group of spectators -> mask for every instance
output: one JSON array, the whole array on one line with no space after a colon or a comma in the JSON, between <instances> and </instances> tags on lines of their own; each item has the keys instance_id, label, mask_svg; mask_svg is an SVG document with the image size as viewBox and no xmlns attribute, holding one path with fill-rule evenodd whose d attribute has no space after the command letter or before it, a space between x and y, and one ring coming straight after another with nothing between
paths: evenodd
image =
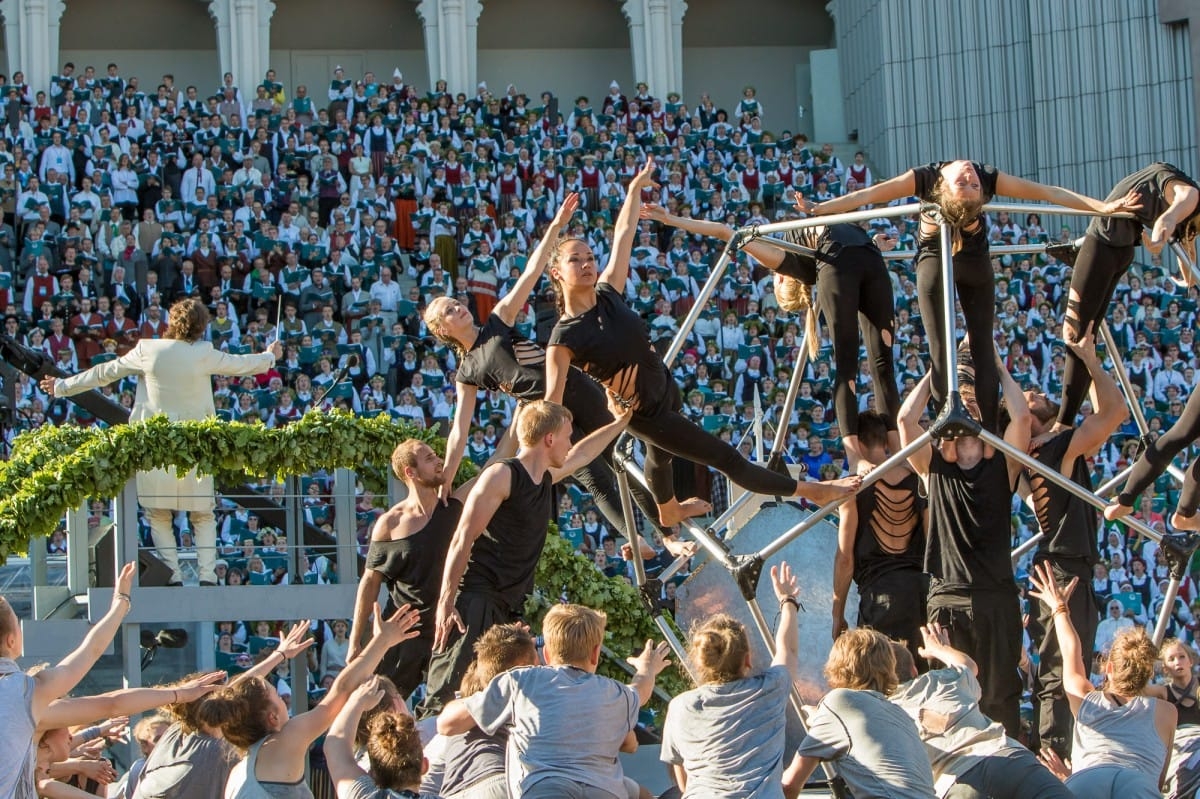
<instances>
[{"instance_id":1,"label":"group of spectators","mask_svg":"<svg viewBox=\"0 0 1200 799\"><path fill-rule=\"evenodd\" d=\"M314 407L393 417L443 431L454 413L457 354L428 333L421 312L437 296L456 296L482 321L511 286L566 194L579 192L583 202L570 230L606 258L625 188L649 155L660 165L659 184L644 197L675 214L741 226L789 217L796 196L822 201L874 182L862 152L848 160L789 131L770 132L751 86L728 112L703 95L693 107L674 94L656 99L643 84L627 95L614 81L600 99L528 98L513 86L495 96L481 83L474 96L414 88L398 71L387 81L336 73L326 91L288 90L270 72L251 90L226 75L218 88L178 87L169 74L151 91L110 64L103 75L67 64L46 90L0 76L4 125L0 133L0 295L6 334L46 353L68 374L124 354L141 338L161 337L172 300L201 296L213 310L208 339L230 353L258 352L279 338L286 356L261 378L216 379L214 390L222 417L279 427ZM824 326L793 409L782 405L797 360L803 321L777 307L771 273L742 252L728 266L672 368L695 423L739 444L746 455L784 433L786 457L825 477L842 473L844 457L832 405L832 343ZM1176 286L1156 261L1136 266L1118 286L1109 318L1116 349L1104 357L1123 361L1153 437L1174 423L1196 383L1196 290ZM1065 359L1061 326L1071 268L1048 255L995 256L998 348L1017 383L1058 396ZM649 338L666 348L722 251L716 242L646 221L633 253L627 299L645 317ZM1096 649L1106 648L1121 627L1151 624L1162 603L1167 568L1155 545L1107 526L1092 587L1105 611ZM298 552L298 572L287 568L287 540L229 502L221 519L221 585L337 581L337 561L315 551ZM906 396L929 367L911 259L889 260L898 317L893 346L900 392ZM559 529L602 573L628 578L633 571L583 490L561 493ZM45 424L102 424L84 409L43 395L34 379L17 378L7 436ZM466 453L482 465L514 418L515 403L505 395L484 391ZM992 245L1070 240L1072 228L1049 228L1036 213L1019 220L1001 212L986 221ZM280 636L277 626L235 621L215 643L233 671L261 654L254 641ZM1094 480L1105 481L1132 461L1140 432L1131 420L1091 461ZM319 624L324 646L305 687L317 697L337 674L337 620ZM543 342L556 314L552 288L546 280L515 328ZM304 483L306 521L333 529L329 481L317 474ZM1189 577L1172 609L1169 634L1194 644L1196 587ZM730 488L715 471L683 468L675 475L723 510ZM1137 510L1142 521L1159 529L1177 486L1165 476ZM870 227L913 251L916 219L872 220ZM359 491L356 525L364 546L377 511L370 493ZM1014 504L1013 546L1038 530L1032 511ZM855 380L860 411L875 407L866 357ZM129 380L105 392L130 407L136 385ZM752 439L755 397L762 402L765 441ZM176 523L183 548L188 546L186 515Z\"/></svg>"}]
</instances>

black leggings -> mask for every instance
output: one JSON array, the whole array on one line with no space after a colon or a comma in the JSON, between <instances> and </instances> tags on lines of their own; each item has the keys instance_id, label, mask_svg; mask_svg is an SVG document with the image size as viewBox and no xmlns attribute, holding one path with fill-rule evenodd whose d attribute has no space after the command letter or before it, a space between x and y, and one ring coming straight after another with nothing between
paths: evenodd
<instances>
[{"instance_id":1,"label":"black leggings","mask_svg":"<svg viewBox=\"0 0 1200 799\"><path fill-rule=\"evenodd\" d=\"M1124 487L1118 497L1118 502L1125 506L1132 506L1134 500L1153 485L1155 481L1169 466L1176 455L1200 437L1200 391L1193 391L1179 419L1162 435L1147 448L1134 464ZM1182 518L1195 515L1200 499L1200 457L1192 463L1185 477L1176 511Z\"/></svg>"},{"instance_id":2,"label":"black leggings","mask_svg":"<svg viewBox=\"0 0 1200 799\"><path fill-rule=\"evenodd\" d=\"M876 395L876 409L884 418L890 431L896 429L899 404L892 349L894 313L894 301L891 282L882 259L872 247L848 247L841 250L834 264L822 263L817 275L816 290L819 305L832 335L836 374L833 390L834 404L839 428L845 436L858 435L858 410L853 382L858 372L859 327L866 347ZM885 329L889 333L886 343L883 338Z\"/></svg>"},{"instance_id":3,"label":"black leggings","mask_svg":"<svg viewBox=\"0 0 1200 799\"><path fill-rule=\"evenodd\" d=\"M649 416L635 411L629 426L630 431L647 444L646 479L655 502L660 505L675 498L673 475L673 454L697 463L715 468L736 484L754 493L779 496L792 496L798 487L795 479L750 462L733 446L708 433L680 413L682 403L679 390L670 390L658 411Z\"/></svg>"},{"instance_id":4,"label":"black leggings","mask_svg":"<svg viewBox=\"0 0 1200 799\"><path fill-rule=\"evenodd\" d=\"M998 429L999 385L993 331L995 311L994 277L984 233L967 236L962 249L953 258L954 278L958 301L962 309L975 371L975 394L984 427L993 433ZM940 412L947 399L948 379L944 373L947 349L955 347L954 331L944 331L942 292L943 280L940 249L923 241L919 248L916 265L918 300L923 324L929 344L931 363L931 391L936 409Z\"/></svg>"},{"instance_id":5,"label":"black leggings","mask_svg":"<svg viewBox=\"0 0 1200 799\"><path fill-rule=\"evenodd\" d=\"M625 521L613 466L613 441L601 456L572 474L591 495L601 515L615 528L622 532L632 544L633 538L625 527ZM577 442L591 433L612 422L603 390L588 377L572 373L568 379L563 403L572 413L574 423L572 441ZM659 514L653 497L640 483L630 480L631 498L656 528L661 529L658 524Z\"/></svg>"},{"instance_id":6,"label":"black leggings","mask_svg":"<svg viewBox=\"0 0 1200 799\"><path fill-rule=\"evenodd\" d=\"M1071 278L1069 291L1079 296L1078 302L1073 302L1068 293L1066 321L1080 336L1090 323L1097 327L1104 321L1115 288L1133 260L1135 246L1118 246L1106 243L1090 233L1085 238L1078 254ZM1091 380L1086 366L1072 350L1068 347L1063 382L1062 402L1057 421L1072 426L1088 391ZM1094 327L1093 331L1099 339L1099 332Z\"/></svg>"}]
</instances>

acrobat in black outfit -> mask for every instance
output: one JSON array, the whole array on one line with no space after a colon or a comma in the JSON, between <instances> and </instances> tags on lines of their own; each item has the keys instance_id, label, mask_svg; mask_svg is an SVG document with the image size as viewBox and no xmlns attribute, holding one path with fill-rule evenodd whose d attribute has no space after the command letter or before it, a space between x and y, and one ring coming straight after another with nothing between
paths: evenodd
<instances>
[{"instance_id":1,"label":"acrobat in black outfit","mask_svg":"<svg viewBox=\"0 0 1200 799\"><path fill-rule=\"evenodd\" d=\"M646 474L663 526L670 526L685 518L709 512L709 504L695 498L680 502L674 495L671 461L673 454L718 469L741 487L757 493L781 496L800 496L822 504L848 494L857 484L855 477L828 483L798 481L747 461L734 447L707 433L683 416L680 392L665 364L650 346L643 319L627 305L622 295L629 271L629 258L638 222L642 190L652 185L654 163L652 158L631 183L616 226L612 255L602 275L598 273L595 256L585 240L562 240L551 260L551 271L560 304L560 318L549 341L547 367L547 398L556 401L562 396L570 364L577 365L605 385L634 411L629 430L647 443Z\"/></svg>"}]
</instances>

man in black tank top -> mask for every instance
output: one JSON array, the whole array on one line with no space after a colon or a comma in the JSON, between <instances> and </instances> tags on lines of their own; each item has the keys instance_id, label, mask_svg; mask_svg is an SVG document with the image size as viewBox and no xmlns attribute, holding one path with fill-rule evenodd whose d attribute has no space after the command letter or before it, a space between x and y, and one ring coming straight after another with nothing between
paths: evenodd
<instances>
[{"instance_id":1,"label":"man in black tank top","mask_svg":"<svg viewBox=\"0 0 1200 799\"><path fill-rule=\"evenodd\" d=\"M455 491L445 504L438 499L438 491L442 483L443 460L426 444L411 438L397 446L391 457L392 472L407 486L407 496L379 517L373 528L364 571L357 591L348 656L351 660L362 650L365 631L383 585L388 589L389 606L399 607L407 603L420 612L419 635L395 646L383 658L376 672L391 678L405 699L423 682L433 649L434 615L446 553L463 508L463 501L475 480L469 481Z\"/></svg>"},{"instance_id":2,"label":"man in black tank top","mask_svg":"<svg viewBox=\"0 0 1200 799\"><path fill-rule=\"evenodd\" d=\"M925 607L927 588L923 573L923 559L925 548L925 502L919 491L919 478L903 464L892 470L879 481L863 489L852 502L844 503L839 511L839 534L834 566L833 631L835 640L848 626L845 619L845 605L851 579L857 584L860 599L856 626L873 628L892 639L904 642L913 654L915 663L925 663L917 652L922 640L920 629L926 622ZM861 452L860 469L872 470L887 459L887 421L877 412L865 412L858 415L858 436Z\"/></svg>"},{"instance_id":3,"label":"man in black tank top","mask_svg":"<svg viewBox=\"0 0 1200 799\"><path fill-rule=\"evenodd\" d=\"M1018 673L1022 641L1021 611L1010 558L1012 501L1020 465L1007 459L974 435L926 445L909 456L909 463L925 483L929 506L925 569L932 577L927 611L929 621L939 623L950 632L952 646L970 655L979 664L982 693L979 706L990 718L1003 724L1008 735L1017 738L1020 725L1019 706L1022 688ZM1030 435L1030 415L1019 387L996 356L1004 398L1012 412L1003 439L1016 449L1027 452ZM904 402L898 422L902 446L906 446L924 433L919 423L930 398L930 377L928 373ZM972 400L967 405L978 421L978 405Z\"/></svg>"},{"instance_id":4,"label":"man in black tank top","mask_svg":"<svg viewBox=\"0 0 1200 799\"><path fill-rule=\"evenodd\" d=\"M1024 395L1032 418L1031 432L1035 437L1035 458L1048 469L1059 472L1090 491L1093 487L1087 461L1126 420L1128 412L1122 392L1096 355L1094 334L1090 331L1081 339L1068 345L1085 365L1091 379L1093 412L1076 428L1050 433L1060 408L1036 390ZM1043 536L1033 563L1048 562L1059 586L1064 589L1074 577L1086 587L1098 558L1098 510L1035 472L1024 470L1021 489L1034 510ZM1038 623L1029 627L1040 656L1037 679L1038 730L1042 744L1052 747L1064 760L1070 755L1074 719L1062 687L1062 658L1052 626L1051 609L1039 602ZM1068 610L1084 652L1093 651L1100 612L1095 594L1089 590L1077 590L1068 599Z\"/></svg>"},{"instance_id":5,"label":"man in black tank top","mask_svg":"<svg viewBox=\"0 0 1200 799\"><path fill-rule=\"evenodd\" d=\"M615 420L571 446L572 414L558 403L540 400L524 405L516 422L520 448L516 457L492 464L483 471L466 499L463 514L453 535L441 579L434 632L434 652L427 681L427 696L420 709L421 716L435 715L454 694L473 655L474 642L493 625L519 620L533 584L534 572L546 540L547 529L553 513L553 485L596 458L627 424L632 413L609 396L609 410Z\"/></svg>"}]
</instances>

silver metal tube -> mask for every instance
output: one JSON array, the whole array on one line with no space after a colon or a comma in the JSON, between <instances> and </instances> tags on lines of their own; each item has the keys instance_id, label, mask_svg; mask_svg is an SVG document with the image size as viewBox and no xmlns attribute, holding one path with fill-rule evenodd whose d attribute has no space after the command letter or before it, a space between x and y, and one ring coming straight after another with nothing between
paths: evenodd
<instances>
[{"instance_id":1,"label":"silver metal tube","mask_svg":"<svg viewBox=\"0 0 1200 799\"><path fill-rule=\"evenodd\" d=\"M1048 245L1041 243L1023 245L1001 245L989 247L989 254L993 256L1009 254L1030 254L1043 253ZM910 260L916 257L917 251L913 250L892 250L881 254L885 260Z\"/></svg>"},{"instance_id":2,"label":"silver metal tube","mask_svg":"<svg viewBox=\"0 0 1200 799\"><path fill-rule=\"evenodd\" d=\"M786 441L791 415L797 399L799 389L807 363L808 354L810 345L808 327L806 326L799 348L799 355L793 367L784 404L784 413L782 418L778 420L776 436L772 448L772 456L782 454ZM816 314L818 310L815 304L806 312Z\"/></svg>"},{"instance_id":3,"label":"silver metal tube","mask_svg":"<svg viewBox=\"0 0 1200 799\"><path fill-rule=\"evenodd\" d=\"M810 217L749 227L741 229L747 234L754 236L767 236L771 234L809 227L823 226L841 223L850 223L882 218L903 217L920 213L924 209L937 207L928 204L913 203L900 206L884 207Z\"/></svg>"},{"instance_id":4,"label":"silver metal tube","mask_svg":"<svg viewBox=\"0 0 1200 799\"><path fill-rule=\"evenodd\" d=\"M731 571L738 567L722 542L717 539L708 531L689 519L684 519L680 526L687 530L712 558ZM629 477L644 486L648 487L644 473L632 459L618 453L617 457L622 467Z\"/></svg>"},{"instance_id":5,"label":"silver metal tube","mask_svg":"<svg viewBox=\"0 0 1200 799\"><path fill-rule=\"evenodd\" d=\"M1152 639L1155 647L1160 647L1164 639L1167 627L1180 585L1180 580L1173 576L1169 581L1168 588L1164 596L1164 601L1158 616Z\"/></svg>"},{"instance_id":6,"label":"silver metal tube","mask_svg":"<svg viewBox=\"0 0 1200 799\"><path fill-rule=\"evenodd\" d=\"M793 540L809 530L847 501L851 500L866 487L882 478L886 472L905 461L913 453L931 441L931 435L927 431L865 475L858 491L820 507L810 516L780 536L761 550L757 555L765 561L778 552Z\"/></svg>"},{"instance_id":7,"label":"silver metal tube","mask_svg":"<svg viewBox=\"0 0 1200 799\"><path fill-rule=\"evenodd\" d=\"M1044 533L1040 532L1021 544L1011 552L1011 557L1014 563L1022 556L1036 547L1045 537Z\"/></svg>"},{"instance_id":8,"label":"silver metal tube","mask_svg":"<svg viewBox=\"0 0 1200 799\"><path fill-rule=\"evenodd\" d=\"M942 367L945 371L946 391L946 402L949 403L952 396L959 391L957 368L955 294L952 229L949 223L943 221L940 226L940 253L943 285L942 304L944 345L946 349ZM943 409L939 408L936 413L941 413Z\"/></svg>"},{"instance_id":9,"label":"silver metal tube","mask_svg":"<svg viewBox=\"0 0 1200 799\"><path fill-rule=\"evenodd\" d=\"M815 256L817 252L815 249L803 246L790 241L778 238L766 236L761 236L753 239L756 243L762 243L771 245L783 250L803 256Z\"/></svg>"},{"instance_id":10,"label":"silver metal tube","mask_svg":"<svg viewBox=\"0 0 1200 799\"><path fill-rule=\"evenodd\" d=\"M685 647L680 640L665 617L660 614L653 618L664 639L675 654L679 665L685 669L694 682L698 682L697 677L693 669Z\"/></svg>"},{"instance_id":11,"label":"silver metal tube","mask_svg":"<svg viewBox=\"0 0 1200 799\"><path fill-rule=\"evenodd\" d=\"M721 255L713 266L711 271L693 305L687 314L663 359L668 368L678 356L683 347L695 324L721 280L726 266L729 262L739 237L735 236L726 246Z\"/></svg>"},{"instance_id":12,"label":"silver metal tube","mask_svg":"<svg viewBox=\"0 0 1200 799\"><path fill-rule=\"evenodd\" d=\"M1127 479L1132 469L1132 464L1123 469L1116 475L1097 489L1096 494L1103 498L1115 493L1117 488L1122 485Z\"/></svg>"},{"instance_id":13,"label":"silver metal tube","mask_svg":"<svg viewBox=\"0 0 1200 799\"><path fill-rule=\"evenodd\" d=\"M630 487L627 473L622 469L618 469L616 474L620 501L624 523L625 531L632 549L632 559L634 571L634 583L637 588L642 588L646 582L646 577L644 564L640 550L640 535L635 524L635 518L632 505Z\"/></svg>"},{"instance_id":14,"label":"silver metal tube","mask_svg":"<svg viewBox=\"0 0 1200 799\"><path fill-rule=\"evenodd\" d=\"M982 430L979 435L981 440L1038 473L1069 493L1101 510L1107 507L1109 503L1055 470L1047 468L1037 460L1026 453L1017 449L1002 438L986 430ZM1163 535L1130 515L1116 521L1156 542L1161 540Z\"/></svg>"},{"instance_id":15,"label":"silver metal tube","mask_svg":"<svg viewBox=\"0 0 1200 799\"><path fill-rule=\"evenodd\" d=\"M1181 273L1185 269L1189 270L1193 277L1194 282L1200 284L1200 269L1198 269L1196 264L1192 262L1187 253L1180 242L1176 241L1171 241L1171 248L1178 261Z\"/></svg>"},{"instance_id":16,"label":"silver metal tube","mask_svg":"<svg viewBox=\"0 0 1200 799\"><path fill-rule=\"evenodd\" d=\"M1030 204L995 202L989 202L982 207L985 212L1005 212L1019 214L1031 213L1042 214L1054 214L1078 216L1090 216L1131 219L1135 218L1133 214L1128 212L1106 213L1090 210L1083 210L1048 204Z\"/></svg>"},{"instance_id":17,"label":"silver metal tube","mask_svg":"<svg viewBox=\"0 0 1200 799\"><path fill-rule=\"evenodd\" d=\"M719 530L728 525L728 524L738 510L752 499L755 495L748 491L742 491L730 504L728 508L708 525L711 530Z\"/></svg>"},{"instance_id":18,"label":"silver metal tube","mask_svg":"<svg viewBox=\"0 0 1200 799\"><path fill-rule=\"evenodd\" d=\"M1113 337L1108 322L1103 320L1099 326L1099 333L1104 342L1113 365L1113 373L1123 389L1136 424L1141 434L1145 434L1149 428L1140 403L1133 401L1133 394L1126 369Z\"/></svg>"}]
</instances>

